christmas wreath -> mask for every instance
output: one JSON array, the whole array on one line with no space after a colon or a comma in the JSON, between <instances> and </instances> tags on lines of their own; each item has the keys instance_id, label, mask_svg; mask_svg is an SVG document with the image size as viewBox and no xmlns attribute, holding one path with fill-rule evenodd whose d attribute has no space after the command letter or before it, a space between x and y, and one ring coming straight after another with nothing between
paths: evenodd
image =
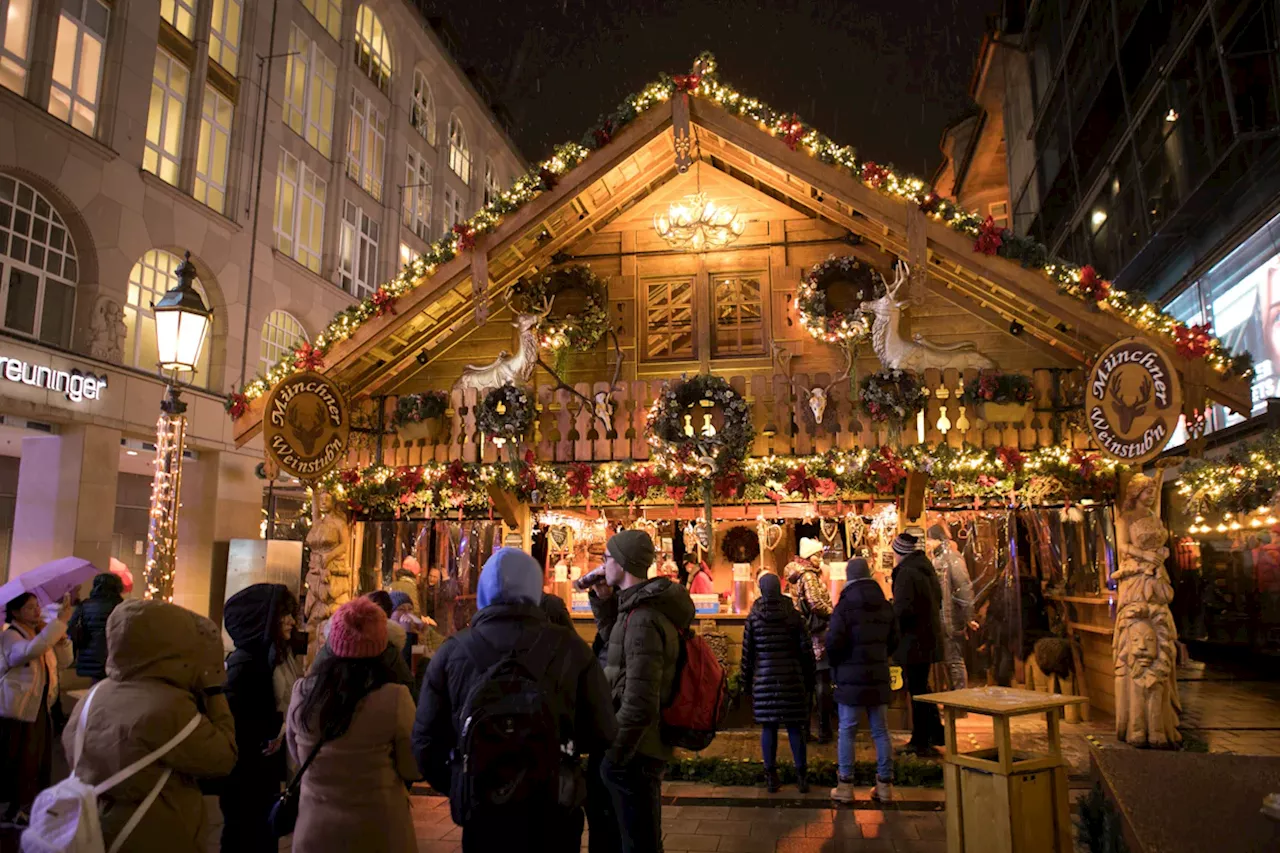
<instances>
[{"instance_id":1,"label":"christmas wreath","mask_svg":"<svg viewBox=\"0 0 1280 853\"><path fill-rule=\"evenodd\" d=\"M412 423L421 423L430 419L443 417L448 406L448 397L443 391L429 391L424 393L405 394L399 397L392 419L393 427L397 428Z\"/></svg>"},{"instance_id":2,"label":"christmas wreath","mask_svg":"<svg viewBox=\"0 0 1280 853\"><path fill-rule=\"evenodd\" d=\"M677 382L664 384L662 392L649 411L647 427L648 439L656 458L687 472L696 472L703 476L720 473L735 468L746 455L756 435L746 400L722 377L700 374L693 377L683 377ZM709 423L711 411L718 406L723 415L723 422L717 427Z\"/></svg>"},{"instance_id":3,"label":"christmas wreath","mask_svg":"<svg viewBox=\"0 0 1280 853\"><path fill-rule=\"evenodd\" d=\"M918 376L912 371L892 369L870 374L862 380L859 396L863 410L876 422L890 422L897 425L906 424L925 406L926 395Z\"/></svg>"},{"instance_id":4,"label":"christmas wreath","mask_svg":"<svg viewBox=\"0 0 1280 853\"><path fill-rule=\"evenodd\" d=\"M996 370L981 370L977 377L965 383L962 398L963 403L974 405L980 403L1030 403L1035 395L1034 386L1031 378L1021 374L1011 374Z\"/></svg>"},{"instance_id":5,"label":"christmas wreath","mask_svg":"<svg viewBox=\"0 0 1280 853\"><path fill-rule=\"evenodd\" d=\"M489 391L476 410L476 427L500 445L508 440L517 441L524 437L532 424L534 413L534 403L525 390L508 383Z\"/></svg>"},{"instance_id":6,"label":"christmas wreath","mask_svg":"<svg viewBox=\"0 0 1280 853\"><path fill-rule=\"evenodd\" d=\"M721 543L721 554L731 563L751 563L759 557L760 551L759 536L755 530L746 526L739 525L732 528L726 533Z\"/></svg>"},{"instance_id":7,"label":"christmas wreath","mask_svg":"<svg viewBox=\"0 0 1280 853\"><path fill-rule=\"evenodd\" d=\"M837 257L833 255L813 267L801 280L797 298L797 305L802 326L815 338L831 343L844 343L855 345L865 342L870 337L871 319L860 307L886 293L884 279L878 271L850 256Z\"/></svg>"},{"instance_id":8,"label":"christmas wreath","mask_svg":"<svg viewBox=\"0 0 1280 853\"><path fill-rule=\"evenodd\" d=\"M514 293L527 309L541 304L546 300L553 300L553 313L540 326L541 346L554 352L568 350L583 352L591 350L607 332L610 326L607 308L607 291L605 283L585 265L574 265L544 272L531 278L522 280L514 287ZM555 311L557 298L561 303L559 311Z\"/></svg>"}]
</instances>

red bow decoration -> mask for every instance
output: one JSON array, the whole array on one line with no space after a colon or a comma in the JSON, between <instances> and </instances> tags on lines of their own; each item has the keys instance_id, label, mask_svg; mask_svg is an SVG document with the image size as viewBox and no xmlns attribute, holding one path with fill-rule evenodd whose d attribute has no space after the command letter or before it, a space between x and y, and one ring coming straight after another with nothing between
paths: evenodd
<instances>
[{"instance_id":1,"label":"red bow decoration","mask_svg":"<svg viewBox=\"0 0 1280 853\"><path fill-rule=\"evenodd\" d=\"M817 485L815 479L809 475L804 465L799 465L788 470L788 478L784 484L784 490L789 493L798 493L807 499L812 493Z\"/></svg>"},{"instance_id":2,"label":"red bow decoration","mask_svg":"<svg viewBox=\"0 0 1280 853\"><path fill-rule=\"evenodd\" d=\"M595 143L597 148L601 148L608 144L612 139L613 126L612 121L606 120L601 127L597 128L594 132Z\"/></svg>"},{"instance_id":3,"label":"red bow decoration","mask_svg":"<svg viewBox=\"0 0 1280 853\"><path fill-rule=\"evenodd\" d=\"M626 486L626 492L629 498L635 501L645 500L652 488L661 485L661 478L646 467L625 472Z\"/></svg>"},{"instance_id":4,"label":"red bow decoration","mask_svg":"<svg viewBox=\"0 0 1280 853\"><path fill-rule=\"evenodd\" d=\"M475 229L468 224L462 223L453 225L452 232L457 238L457 247L458 251L470 251L475 248L477 235Z\"/></svg>"},{"instance_id":5,"label":"red bow decoration","mask_svg":"<svg viewBox=\"0 0 1280 853\"><path fill-rule=\"evenodd\" d=\"M413 492L424 482L424 473L422 469L418 468L408 468L402 470L399 480L399 485L402 491Z\"/></svg>"},{"instance_id":6,"label":"red bow decoration","mask_svg":"<svg viewBox=\"0 0 1280 853\"><path fill-rule=\"evenodd\" d=\"M470 487L470 478L467 470L464 464L461 460L453 460L445 471L445 479L451 489L458 492L466 492Z\"/></svg>"},{"instance_id":7,"label":"red bow decoration","mask_svg":"<svg viewBox=\"0 0 1280 853\"><path fill-rule=\"evenodd\" d=\"M996 456L1007 472L1012 473L1021 472L1025 464L1025 458L1017 448L1009 446L1002 446L997 449Z\"/></svg>"},{"instance_id":8,"label":"red bow decoration","mask_svg":"<svg viewBox=\"0 0 1280 853\"><path fill-rule=\"evenodd\" d=\"M974 251L989 255L995 255L1003 244L1003 233L1004 229L996 224L992 216L988 216L979 228L979 233L974 245Z\"/></svg>"},{"instance_id":9,"label":"red bow decoration","mask_svg":"<svg viewBox=\"0 0 1280 853\"><path fill-rule=\"evenodd\" d=\"M380 287L372 294L371 301L375 309L375 316L380 317L389 314L394 315L397 313L395 307L398 297L393 295L384 288Z\"/></svg>"},{"instance_id":10,"label":"red bow decoration","mask_svg":"<svg viewBox=\"0 0 1280 853\"><path fill-rule=\"evenodd\" d=\"M744 475L736 469L731 469L723 473L715 479L713 487L716 497L723 499L729 499L735 497L737 492L746 482Z\"/></svg>"},{"instance_id":11,"label":"red bow decoration","mask_svg":"<svg viewBox=\"0 0 1280 853\"><path fill-rule=\"evenodd\" d=\"M303 341L295 351L296 367L304 371L314 371L324 367L323 353L309 342Z\"/></svg>"},{"instance_id":12,"label":"red bow decoration","mask_svg":"<svg viewBox=\"0 0 1280 853\"><path fill-rule=\"evenodd\" d=\"M699 87L702 77L701 73L696 72L684 75L676 75L672 77L676 92L685 94L692 93Z\"/></svg>"},{"instance_id":13,"label":"red bow decoration","mask_svg":"<svg viewBox=\"0 0 1280 853\"><path fill-rule=\"evenodd\" d=\"M804 127L797 115L793 113L789 119L785 118L779 119L778 128L783 134L783 139L791 150L795 150L804 133Z\"/></svg>"},{"instance_id":14,"label":"red bow decoration","mask_svg":"<svg viewBox=\"0 0 1280 853\"><path fill-rule=\"evenodd\" d=\"M862 180L869 185L877 188L884 182L888 175L888 170L873 161L869 161L862 166Z\"/></svg>"},{"instance_id":15,"label":"red bow decoration","mask_svg":"<svg viewBox=\"0 0 1280 853\"><path fill-rule=\"evenodd\" d=\"M520 486L526 496L538 490L537 474L537 470L535 466L535 457L531 448L524 453L523 465L520 472Z\"/></svg>"},{"instance_id":16,"label":"red bow decoration","mask_svg":"<svg viewBox=\"0 0 1280 853\"><path fill-rule=\"evenodd\" d=\"M360 472L356 469L345 469L340 472L339 477L340 482L347 485L356 485L360 480Z\"/></svg>"},{"instance_id":17,"label":"red bow decoration","mask_svg":"<svg viewBox=\"0 0 1280 853\"><path fill-rule=\"evenodd\" d=\"M1111 283L1101 278L1090 264L1080 269L1079 283L1082 294L1096 303L1104 300L1108 297L1111 287Z\"/></svg>"},{"instance_id":18,"label":"red bow decoration","mask_svg":"<svg viewBox=\"0 0 1280 853\"><path fill-rule=\"evenodd\" d=\"M1087 480L1091 478L1095 472L1097 460L1097 454L1089 453L1078 450L1073 450L1070 456L1070 462L1077 468L1077 472L1082 479Z\"/></svg>"},{"instance_id":19,"label":"red bow decoration","mask_svg":"<svg viewBox=\"0 0 1280 853\"><path fill-rule=\"evenodd\" d=\"M1176 351L1182 356L1188 358L1201 358L1209 353L1212 341L1211 332L1211 323L1205 323L1188 326L1179 322L1174 329Z\"/></svg>"},{"instance_id":20,"label":"red bow decoration","mask_svg":"<svg viewBox=\"0 0 1280 853\"><path fill-rule=\"evenodd\" d=\"M590 500L592 488L592 471L591 466L585 463L577 463L570 466L566 473L566 482L568 486L570 496L580 498L586 501Z\"/></svg>"},{"instance_id":21,"label":"red bow decoration","mask_svg":"<svg viewBox=\"0 0 1280 853\"><path fill-rule=\"evenodd\" d=\"M894 493L898 485L906 478L907 472L901 460L889 446L882 446L879 450L879 458L869 462L868 469L876 479L877 493Z\"/></svg>"},{"instance_id":22,"label":"red bow decoration","mask_svg":"<svg viewBox=\"0 0 1280 853\"><path fill-rule=\"evenodd\" d=\"M666 486L666 493L668 498L672 500L674 504L679 505L683 500L687 492L687 486Z\"/></svg>"},{"instance_id":23,"label":"red bow decoration","mask_svg":"<svg viewBox=\"0 0 1280 853\"><path fill-rule=\"evenodd\" d=\"M233 420L236 420L245 414L249 401L245 394L238 392L233 392L223 405Z\"/></svg>"}]
</instances>

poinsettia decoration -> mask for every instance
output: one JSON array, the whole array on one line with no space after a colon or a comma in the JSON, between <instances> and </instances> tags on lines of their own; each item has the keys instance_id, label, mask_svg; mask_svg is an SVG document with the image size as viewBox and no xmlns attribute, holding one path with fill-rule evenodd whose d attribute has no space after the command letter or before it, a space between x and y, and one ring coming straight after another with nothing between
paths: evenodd
<instances>
[{"instance_id":1,"label":"poinsettia decoration","mask_svg":"<svg viewBox=\"0 0 1280 853\"><path fill-rule=\"evenodd\" d=\"M445 480L451 490L458 491L465 491L470 488L471 483L469 474L466 467L461 460L454 460L447 468L445 474Z\"/></svg>"},{"instance_id":2,"label":"poinsettia decoration","mask_svg":"<svg viewBox=\"0 0 1280 853\"><path fill-rule=\"evenodd\" d=\"M784 485L785 491L794 494L800 494L807 499L816 489L816 479L809 475L804 465L798 465L788 471L788 478Z\"/></svg>"},{"instance_id":3,"label":"poinsettia decoration","mask_svg":"<svg viewBox=\"0 0 1280 853\"><path fill-rule=\"evenodd\" d=\"M236 420L243 416L247 410L249 400L243 393L233 392L224 403L224 407L232 419Z\"/></svg>"},{"instance_id":4,"label":"poinsettia decoration","mask_svg":"<svg viewBox=\"0 0 1280 853\"><path fill-rule=\"evenodd\" d=\"M868 465L868 469L875 478L877 491L881 493L891 493L896 491L897 487L908 475L902 459L890 447L886 445L880 447L877 458L872 459Z\"/></svg>"},{"instance_id":5,"label":"poinsettia decoration","mask_svg":"<svg viewBox=\"0 0 1280 853\"><path fill-rule=\"evenodd\" d=\"M318 370L324 366L323 353L309 342L303 341L295 351L295 363L299 370L306 371L313 371Z\"/></svg>"},{"instance_id":6,"label":"poinsettia decoration","mask_svg":"<svg viewBox=\"0 0 1280 853\"><path fill-rule=\"evenodd\" d=\"M673 75L672 80L677 92L683 94L687 94L692 93L697 90L702 80L702 74L696 71L689 74Z\"/></svg>"},{"instance_id":7,"label":"poinsettia decoration","mask_svg":"<svg viewBox=\"0 0 1280 853\"><path fill-rule=\"evenodd\" d=\"M606 120L603 124L594 130L594 137L597 148L602 148L608 144L612 139L613 131L613 124L611 120Z\"/></svg>"},{"instance_id":8,"label":"poinsettia decoration","mask_svg":"<svg viewBox=\"0 0 1280 853\"><path fill-rule=\"evenodd\" d=\"M713 487L716 498L727 500L736 498L739 491L746 483L746 478L738 468L730 468L719 475L714 481Z\"/></svg>"},{"instance_id":9,"label":"poinsettia decoration","mask_svg":"<svg viewBox=\"0 0 1280 853\"><path fill-rule=\"evenodd\" d=\"M606 491L607 498L611 501L617 501L623 497L627 491L626 486L611 486Z\"/></svg>"},{"instance_id":10,"label":"poinsettia decoration","mask_svg":"<svg viewBox=\"0 0 1280 853\"><path fill-rule=\"evenodd\" d=\"M996 224L992 216L988 216L979 227L979 232L974 245L974 251L987 255L996 255L1004 242L1004 229Z\"/></svg>"},{"instance_id":11,"label":"poinsettia decoration","mask_svg":"<svg viewBox=\"0 0 1280 853\"><path fill-rule=\"evenodd\" d=\"M1084 296L1096 303L1101 302L1107 298L1111 289L1111 283L1100 276L1092 265L1086 265L1080 269L1079 278L1080 290Z\"/></svg>"},{"instance_id":12,"label":"poinsettia decoration","mask_svg":"<svg viewBox=\"0 0 1280 853\"><path fill-rule=\"evenodd\" d=\"M592 489L592 467L585 463L577 463L570 466L566 473L566 482L571 497L580 498L586 501L590 500Z\"/></svg>"},{"instance_id":13,"label":"poinsettia decoration","mask_svg":"<svg viewBox=\"0 0 1280 853\"><path fill-rule=\"evenodd\" d=\"M868 161L863 166L861 176L863 181L873 188L878 188L885 180L889 174L887 169L872 161Z\"/></svg>"},{"instance_id":14,"label":"poinsettia decoration","mask_svg":"<svg viewBox=\"0 0 1280 853\"><path fill-rule=\"evenodd\" d=\"M382 287L380 287L372 294L371 301L375 308L375 316L381 317L387 314L395 315L397 313L395 308L398 297L392 294Z\"/></svg>"},{"instance_id":15,"label":"poinsettia decoration","mask_svg":"<svg viewBox=\"0 0 1280 853\"><path fill-rule=\"evenodd\" d=\"M666 495L674 504L678 505L682 503L688 491L688 487L681 485L670 485L666 487Z\"/></svg>"},{"instance_id":16,"label":"poinsettia decoration","mask_svg":"<svg viewBox=\"0 0 1280 853\"><path fill-rule=\"evenodd\" d=\"M1202 358L1208 353L1212 343L1211 323L1205 323L1188 326L1179 322L1174 328L1175 346L1178 354L1187 358Z\"/></svg>"},{"instance_id":17,"label":"poinsettia decoration","mask_svg":"<svg viewBox=\"0 0 1280 853\"><path fill-rule=\"evenodd\" d=\"M1025 465L1025 457L1016 447L1008 446L997 447L996 455L1001 465L1010 473L1020 473L1023 469Z\"/></svg>"},{"instance_id":18,"label":"poinsettia decoration","mask_svg":"<svg viewBox=\"0 0 1280 853\"><path fill-rule=\"evenodd\" d=\"M474 227L465 223L458 223L453 226L452 231L456 238L458 251L470 251L474 249L476 245L477 233Z\"/></svg>"},{"instance_id":19,"label":"poinsettia decoration","mask_svg":"<svg viewBox=\"0 0 1280 853\"><path fill-rule=\"evenodd\" d=\"M797 115L793 113L789 118L782 118L779 120L778 127L783 139L791 150L795 150L804 133L804 128L802 123Z\"/></svg>"},{"instance_id":20,"label":"poinsettia decoration","mask_svg":"<svg viewBox=\"0 0 1280 853\"><path fill-rule=\"evenodd\" d=\"M833 479L827 478L814 478L814 486L817 496L821 498L828 499L834 497L837 491L837 484Z\"/></svg>"},{"instance_id":21,"label":"poinsettia decoration","mask_svg":"<svg viewBox=\"0 0 1280 853\"><path fill-rule=\"evenodd\" d=\"M424 482L424 474L421 468L404 468L399 480L400 489L410 492L415 490Z\"/></svg>"},{"instance_id":22,"label":"poinsettia decoration","mask_svg":"<svg viewBox=\"0 0 1280 853\"><path fill-rule=\"evenodd\" d=\"M648 466L637 470L627 471L625 475L627 497L634 501L641 501L648 497L650 490L662 484L662 480Z\"/></svg>"}]
</instances>

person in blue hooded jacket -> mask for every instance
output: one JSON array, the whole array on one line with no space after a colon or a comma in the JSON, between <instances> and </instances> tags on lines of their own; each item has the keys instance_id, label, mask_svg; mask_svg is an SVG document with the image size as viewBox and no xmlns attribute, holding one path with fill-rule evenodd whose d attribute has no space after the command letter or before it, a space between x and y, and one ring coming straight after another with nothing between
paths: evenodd
<instances>
[{"instance_id":1,"label":"person in blue hooded jacket","mask_svg":"<svg viewBox=\"0 0 1280 853\"><path fill-rule=\"evenodd\" d=\"M512 850L513 839L539 839L541 851L579 851L581 844L586 787L579 756L607 749L617 731L605 675L588 646L570 630L550 623L542 606L543 571L530 555L508 546L495 551L483 568L477 590L477 611L469 627L446 640L430 662L421 693L413 733L413 748L422 774L431 786L444 794L455 790L455 777L462 769L457 754L463 728L462 716L473 691L481 684L488 668L506 654L527 662L536 648L552 661L538 681L558 713L566 771L561 774L559 807L534 813L517 805L508 805L501 817L462 823L462 845L465 852ZM597 829L593 823L591 835L594 843Z\"/></svg>"}]
</instances>

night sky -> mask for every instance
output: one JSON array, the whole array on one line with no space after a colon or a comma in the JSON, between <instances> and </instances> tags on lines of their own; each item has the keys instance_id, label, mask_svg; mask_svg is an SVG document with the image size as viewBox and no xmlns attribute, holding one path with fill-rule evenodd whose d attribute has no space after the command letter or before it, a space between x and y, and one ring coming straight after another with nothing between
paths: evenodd
<instances>
[{"instance_id":1,"label":"night sky","mask_svg":"<svg viewBox=\"0 0 1280 853\"><path fill-rule=\"evenodd\" d=\"M860 154L928 178L941 159L938 144L942 128L969 107L967 91L987 15L999 6L990 0L581 0L452 0L437 5L461 38L464 63L481 67L514 117L517 141L528 158L542 158L555 143L578 140L589 125L662 71L684 73L702 49L716 54L721 78L779 110L794 111L839 142L853 144Z\"/></svg>"}]
</instances>

